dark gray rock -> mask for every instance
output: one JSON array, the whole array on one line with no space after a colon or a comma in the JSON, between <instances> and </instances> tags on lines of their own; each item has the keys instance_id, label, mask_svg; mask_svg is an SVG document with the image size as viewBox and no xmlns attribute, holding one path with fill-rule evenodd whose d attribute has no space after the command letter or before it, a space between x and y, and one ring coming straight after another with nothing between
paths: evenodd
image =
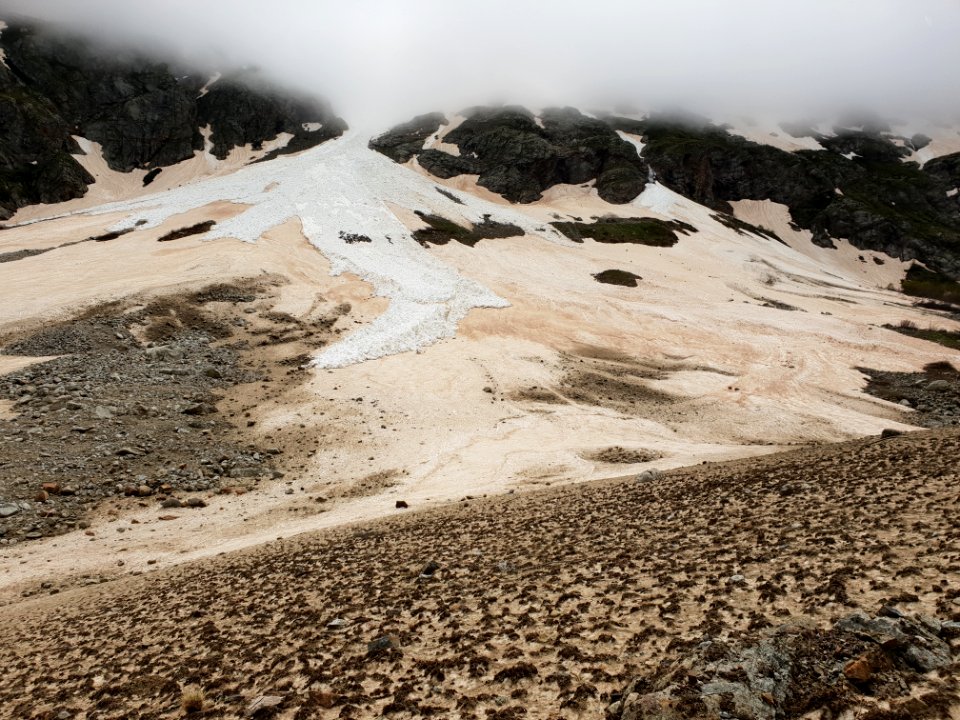
<instances>
[{"instance_id":1,"label":"dark gray rock","mask_svg":"<svg viewBox=\"0 0 960 720\"><path fill-rule=\"evenodd\" d=\"M517 107L475 108L465 111L466 120L445 136L445 142L458 145L460 156L433 149L422 150L423 140L439 127L433 116L422 116L373 140L371 146L401 162L416 156L421 166L436 177L448 178L464 174L478 174L478 184L514 202L532 202L540 198L544 190L556 184L581 184L595 181L600 196L609 202L622 204L633 199L643 190L648 178L647 167L632 144L624 140L606 123L586 116L572 108L553 109L542 112L539 123L528 110ZM428 125L422 118L432 118Z\"/></svg>"},{"instance_id":2,"label":"dark gray rock","mask_svg":"<svg viewBox=\"0 0 960 720\"><path fill-rule=\"evenodd\" d=\"M827 706L834 715L845 707L862 707L863 692L876 697L909 697L910 684L921 680L923 673L952 664L950 646L933 631L943 624L900 617L872 617L860 613L840 620L831 630L819 630L800 625L785 625L760 635L749 635L734 641L712 640L702 642L679 660L665 664L651 677L632 680L607 711L608 716L620 720L680 720L684 718L736 717L745 720L775 720L785 717L799 717Z\"/></svg>"},{"instance_id":3,"label":"dark gray rock","mask_svg":"<svg viewBox=\"0 0 960 720\"><path fill-rule=\"evenodd\" d=\"M0 65L0 220L27 204L59 202L82 196L94 180L71 155L81 153L71 135L79 135L99 143L109 167L120 172L151 167L150 180L156 177L157 169L192 157L204 144L199 128L208 124L213 131L214 154L224 158L231 148L246 144L257 146L285 131L295 135L284 152L300 151L343 133L346 126L324 102L274 90L248 72L219 80L201 97L205 74L168 66L132 51L100 46L49 27L14 21L0 35L0 47L5 55L6 66ZM317 123L321 129L313 131L306 125Z\"/></svg>"},{"instance_id":4,"label":"dark gray rock","mask_svg":"<svg viewBox=\"0 0 960 720\"><path fill-rule=\"evenodd\" d=\"M904 160L909 152L873 130L855 131L838 129L836 137L819 138L826 150L789 152L749 141L701 119L655 116L643 121L608 118L610 126L643 135L643 157L661 182L677 192L719 211L730 212L729 202L742 199L771 200L787 205L797 226L812 231L814 243L833 248L833 238L847 238L858 248L878 251L903 260L920 260L935 270L955 279L960 276L960 199L945 194L957 185L957 161L947 160L922 168Z\"/></svg>"},{"instance_id":5,"label":"dark gray rock","mask_svg":"<svg viewBox=\"0 0 960 720\"><path fill-rule=\"evenodd\" d=\"M441 113L435 112L418 116L407 122L397 126L382 134L370 140L369 147L383 154L398 163L405 163L422 151L424 142L449 120Z\"/></svg>"}]
</instances>

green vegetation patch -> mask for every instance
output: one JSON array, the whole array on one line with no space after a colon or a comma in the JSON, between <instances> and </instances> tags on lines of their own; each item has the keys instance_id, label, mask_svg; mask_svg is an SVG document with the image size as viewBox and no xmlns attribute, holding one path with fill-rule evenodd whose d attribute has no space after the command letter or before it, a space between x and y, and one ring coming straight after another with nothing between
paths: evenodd
<instances>
[{"instance_id":1,"label":"green vegetation patch","mask_svg":"<svg viewBox=\"0 0 960 720\"><path fill-rule=\"evenodd\" d=\"M935 343L951 349L960 350L960 332L946 330L934 328L921 328L911 321L904 321L897 325L884 325L885 328L913 337Z\"/></svg>"},{"instance_id":2,"label":"green vegetation patch","mask_svg":"<svg viewBox=\"0 0 960 720\"><path fill-rule=\"evenodd\" d=\"M902 291L908 295L936 300L960 305L960 283L940 273L926 269L914 263L909 269L901 285Z\"/></svg>"},{"instance_id":3,"label":"green vegetation patch","mask_svg":"<svg viewBox=\"0 0 960 720\"><path fill-rule=\"evenodd\" d=\"M638 282L642 277L628 271L617 269L610 269L592 275L599 283L628 287L638 287Z\"/></svg>"},{"instance_id":4,"label":"green vegetation patch","mask_svg":"<svg viewBox=\"0 0 960 720\"><path fill-rule=\"evenodd\" d=\"M574 242L582 242L586 238L590 238L600 243L617 244L637 244L658 247L671 247L679 241L677 233L688 234L696 232L696 227L678 220L666 221L653 218L601 218L592 223L560 221L550 224Z\"/></svg>"},{"instance_id":5,"label":"green vegetation patch","mask_svg":"<svg viewBox=\"0 0 960 720\"><path fill-rule=\"evenodd\" d=\"M429 245L444 245L453 241L472 247L483 239L504 238L521 236L525 234L521 227L507 223L501 223L490 219L490 215L484 215L483 220L471 228L467 228L440 216L417 211L416 213L429 227L418 230L413 233L414 239L425 247Z\"/></svg>"}]
</instances>

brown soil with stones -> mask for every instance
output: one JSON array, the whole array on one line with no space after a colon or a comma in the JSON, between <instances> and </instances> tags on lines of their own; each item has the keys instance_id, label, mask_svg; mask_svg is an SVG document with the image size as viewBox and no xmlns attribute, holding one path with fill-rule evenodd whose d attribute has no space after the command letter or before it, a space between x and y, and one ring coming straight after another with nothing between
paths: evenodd
<instances>
[{"instance_id":1,"label":"brown soil with stones","mask_svg":"<svg viewBox=\"0 0 960 720\"><path fill-rule=\"evenodd\" d=\"M0 716L15 718L171 718L184 716L185 700L204 717L240 718L250 709L271 717L299 719L333 717L567 718L600 717L632 687L635 695L669 684L686 657L698 669L697 651L719 665L683 678L692 686L708 680L746 686L738 665L767 634L786 624L807 628L809 643L766 640L796 662L791 677L814 677L826 667L834 692L804 706L833 718L845 707L858 717L907 718L923 704L925 717L957 717L958 639L945 636L946 665L873 693L856 666L847 673L830 635L840 620L855 612L937 618L940 637L960 616L960 429L944 428L666 472L645 483L629 478L481 500L286 540L114 583L77 589L0 608ZM745 714L729 703L718 708L730 717L795 717L790 707L778 705L776 685L765 702L774 712ZM726 666L733 676L714 678Z\"/></svg>"},{"instance_id":2,"label":"brown soil with stones","mask_svg":"<svg viewBox=\"0 0 960 720\"><path fill-rule=\"evenodd\" d=\"M910 373L861 369L869 378L865 392L901 405L905 408L904 422L917 426L931 428L960 425L960 370L946 361L928 364L922 372Z\"/></svg>"},{"instance_id":3,"label":"brown soil with stones","mask_svg":"<svg viewBox=\"0 0 960 720\"><path fill-rule=\"evenodd\" d=\"M632 416L654 418L662 424L680 423L690 413L707 413L709 401L698 397L688 398L676 396L657 388L653 381L664 380L676 372L698 371L729 375L724 369L692 364L684 361L654 360L591 346L580 346L571 352L561 353L558 368L558 381L548 386L527 386L511 391L509 397L514 400L546 404L572 403L597 407Z\"/></svg>"},{"instance_id":4,"label":"brown soil with stones","mask_svg":"<svg viewBox=\"0 0 960 720\"><path fill-rule=\"evenodd\" d=\"M297 384L302 362L337 331L332 327L349 308L321 306L315 319L306 322L268 310L283 279L267 277L177 294L127 300L94 307L78 316L2 340L4 353L53 358L0 377L0 399L10 403L11 412L0 418L0 544L12 544L89 526L85 516L108 498L116 508L142 502L187 512L206 504L199 494L246 491L265 479L282 477L284 468L303 452L294 438L253 439L247 428L253 425L241 409L270 394L275 386Z\"/></svg>"},{"instance_id":5,"label":"brown soil with stones","mask_svg":"<svg viewBox=\"0 0 960 720\"><path fill-rule=\"evenodd\" d=\"M649 450L641 449L629 449L618 446L614 446L583 454L584 458L593 461L611 464L637 464L650 462L660 458L660 454Z\"/></svg>"}]
</instances>

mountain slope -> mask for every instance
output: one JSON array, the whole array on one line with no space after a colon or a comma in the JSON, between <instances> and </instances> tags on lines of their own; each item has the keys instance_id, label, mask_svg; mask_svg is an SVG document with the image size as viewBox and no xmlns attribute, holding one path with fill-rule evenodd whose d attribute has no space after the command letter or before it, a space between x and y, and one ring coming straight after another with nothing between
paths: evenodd
<instances>
[{"instance_id":1,"label":"mountain slope","mask_svg":"<svg viewBox=\"0 0 960 720\"><path fill-rule=\"evenodd\" d=\"M260 695L275 698L274 717L366 717L553 718L600 717L633 677L637 693L649 692L697 647L709 642L720 657L728 643L778 626L803 639L854 611L916 614L946 621L960 619L957 469L958 431L954 429L786 453L757 460L686 469L639 481L622 479L505 498L467 501L441 510L270 542L254 550L160 571L151 566L142 578L69 590L0 609L0 625L8 639L0 648L0 668L8 680L0 691L3 717L46 718L61 712L104 718L179 716L190 687L203 689L205 711L227 719L244 717ZM876 712L872 717L955 717L958 641L952 640L953 664L927 676L914 671L892 676L886 668L867 684L847 679L841 670L849 648L829 643L823 669L799 652L799 669L770 656L757 675L799 679L806 710ZM693 672L670 699L680 701L737 689L745 674L727 674L725 687ZM780 694L768 693L754 718L791 717L791 707ZM820 672L828 685L801 681Z\"/></svg>"},{"instance_id":2,"label":"mountain slope","mask_svg":"<svg viewBox=\"0 0 960 720\"><path fill-rule=\"evenodd\" d=\"M156 170L186 160L205 147L201 127L209 130L213 155L224 159L231 148L250 144L256 146L289 132L291 150L302 150L340 135L346 126L323 101L274 90L251 73L239 73L210 82L191 72L175 71L164 64L128 51L111 50L61 32L16 21L0 31L0 49L5 57L0 67L0 148L0 219L9 217L17 208L39 202L57 202L82 196L93 179L71 155L82 153L72 136L80 136L100 145L109 168L125 173L136 168Z\"/></svg>"}]
</instances>

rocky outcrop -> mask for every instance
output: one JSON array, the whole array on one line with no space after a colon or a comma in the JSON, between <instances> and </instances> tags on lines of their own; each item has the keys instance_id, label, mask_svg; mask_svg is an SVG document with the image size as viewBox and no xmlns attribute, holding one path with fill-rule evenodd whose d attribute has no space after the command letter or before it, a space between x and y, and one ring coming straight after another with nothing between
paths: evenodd
<instances>
[{"instance_id":1,"label":"rocky outcrop","mask_svg":"<svg viewBox=\"0 0 960 720\"><path fill-rule=\"evenodd\" d=\"M405 163L422 151L424 142L448 121L443 114L434 112L418 116L406 123L396 126L387 132L372 139L369 143L369 147L383 154L398 163Z\"/></svg>"},{"instance_id":2,"label":"rocky outcrop","mask_svg":"<svg viewBox=\"0 0 960 720\"><path fill-rule=\"evenodd\" d=\"M547 110L538 118L522 107L476 108L465 111L466 119L444 137L445 142L457 145L460 151L459 157L436 149L422 150L423 141L439 127L433 124L437 116L423 116L376 139L371 146L403 163L416 155L420 166L442 179L465 174L478 174L478 184L514 202L526 203L538 200L545 189L558 184L582 184L594 181L601 197L609 202L621 204L634 199L644 188L648 175L647 167L632 144L624 140L606 123L586 116L571 108ZM423 118L431 118L428 125Z\"/></svg>"},{"instance_id":3,"label":"rocky outcrop","mask_svg":"<svg viewBox=\"0 0 960 720\"><path fill-rule=\"evenodd\" d=\"M879 251L904 260L916 259L949 276L960 277L960 201L946 192L955 186L955 165L948 157L921 169L917 164L903 161L909 152L878 132L838 130L835 137L819 137L827 151L786 152L774 147L754 143L704 121L656 116L643 121L609 118L610 126L643 136L643 157L666 186L709 207L729 213L729 202L742 199L770 200L787 205L796 224L813 232L814 243L830 247L834 238L845 238L858 248Z\"/></svg>"},{"instance_id":4,"label":"rocky outcrop","mask_svg":"<svg viewBox=\"0 0 960 720\"><path fill-rule=\"evenodd\" d=\"M348 128L343 120L333 115L327 104L315 98L289 93L281 93L266 84L254 74L240 73L218 80L197 102L197 114L200 126L209 126L212 131L213 154L223 160L234 147L251 145L258 150L264 141L276 138L281 133L289 133L295 137L282 149L288 152L300 151L341 135Z\"/></svg>"},{"instance_id":5,"label":"rocky outcrop","mask_svg":"<svg viewBox=\"0 0 960 720\"><path fill-rule=\"evenodd\" d=\"M881 717L942 717L951 706L960 706L960 695L939 690L922 675L952 665L957 661L949 640L960 635L960 623L925 618L911 619L892 608L884 608L876 618L860 613L841 619L831 630L820 630L799 624L781 626L763 636L750 636L735 640L707 640L697 645L687 657L661 668L654 677L633 680L608 710L608 717L618 720L671 720L730 717L746 720L775 720L825 710L833 717L845 709L855 707L862 711L881 698L902 713Z\"/></svg>"},{"instance_id":6,"label":"rocky outcrop","mask_svg":"<svg viewBox=\"0 0 960 720\"><path fill-rule=\"evenodd\" d=\"M927 162L924 166L924 171L929 175L944 183L952 188L960 187L960 152L947 155L941 156Z\"/></svg>"},{"instance_id":7,"label":"rocky outcrop","mask_svg":"<svg viewBox=\"0 0 960 720\"><path fill-rule=\"evenodd\" d=\"M295 136L287 147L297 151L341 134L346 126L324 103L308 98L286 95L270 89L248 73L222 79L205 90L206 81L200 74L172 68L133 52L95 46L88 41L16 21L0 33L0 43L7 67L0 67L0 218L7 217L20 207L37 202L56 202L81 196L93 180L70 155L80 152L71 136L81 136L100 144L109 167L118 171L167 166L189 158L205 144L199 128L210 126L215 155L224 158L232 147L249 144L257 146L285 131Z\"/></svg>"},{"instance_id":8,"label":"rocky outcrop","mask_svg":"<svg viewBox=\"0 0 960 720\"><path fill-rule=\"evenodd\" d=\"M10 216L17 208L34 203L54 203L82 196L94 178L70 155L81 151L70 134L70 128L57 113L54 105L47 99L19 85L6 67L0 64L0 220Z\"/></svg>"}]
</instances>

